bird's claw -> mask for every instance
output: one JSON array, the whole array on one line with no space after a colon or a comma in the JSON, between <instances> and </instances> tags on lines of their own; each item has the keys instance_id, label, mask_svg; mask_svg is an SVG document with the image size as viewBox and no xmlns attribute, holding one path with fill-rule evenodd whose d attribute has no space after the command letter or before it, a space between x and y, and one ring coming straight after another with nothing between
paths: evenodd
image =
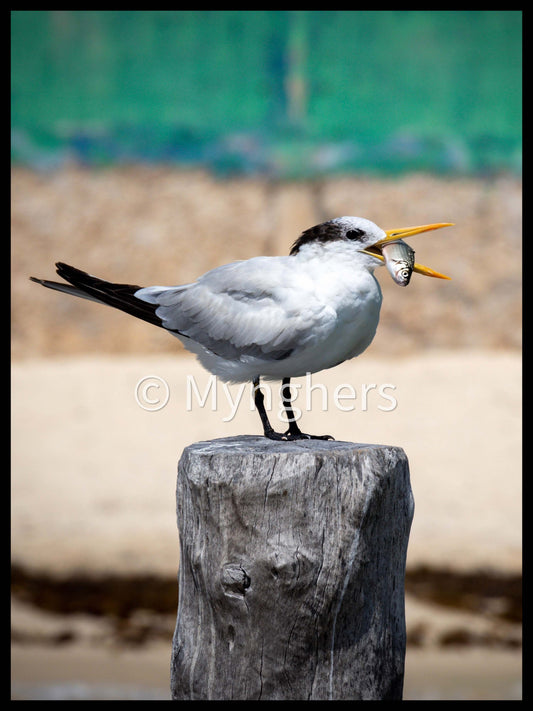
<instances>
[{"instance_id":1,"label":"bird's claw","mask_svg":"<svg viewBox=\"0 0 533 711\"><path fill-rule=\"evenodd\" d=\"M273 431L265 432L266 437L275 441L294 441L311 439L335 441L333 437L329 435L311 435L298 431L296 432L288 430L286 432L280 433Z\"/></svg>"}]
</instances>

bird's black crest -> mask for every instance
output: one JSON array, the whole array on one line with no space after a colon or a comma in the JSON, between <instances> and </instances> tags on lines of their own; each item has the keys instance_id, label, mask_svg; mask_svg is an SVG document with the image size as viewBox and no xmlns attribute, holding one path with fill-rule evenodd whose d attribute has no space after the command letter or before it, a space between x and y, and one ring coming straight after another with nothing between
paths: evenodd
<instances>
[{"instance_id":1,"label":"bird's black crest","mask_svg":"<svg viewBox=\"0 0 533 711\"><path fill-rule=\"evenodd\" d=\"M290 251L290 255L296 255L303 245L313 242L323 243L343 239L343 232L341 227L335 221L331 220L312 227L304 231L300 236L293 244Z\"/></svg>"}]
</instances>

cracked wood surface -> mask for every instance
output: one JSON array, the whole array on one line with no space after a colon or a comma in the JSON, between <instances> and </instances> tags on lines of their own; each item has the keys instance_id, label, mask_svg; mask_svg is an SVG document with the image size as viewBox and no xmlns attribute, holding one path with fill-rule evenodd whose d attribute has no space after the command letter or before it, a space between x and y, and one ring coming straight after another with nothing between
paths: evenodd
<instances>
[{"instance_id":1,"label":"cracked wood surface","mask_svg":"<svg viewBox=\"0 0 533 711\"><path fill-rule=\"evenodd\" d=\"M179 609L173 644L171 690L174 699L400 699L402 695L405 651L404 576L408 538L414 509L406 454L398 447L315 440L279 443L260 437L244 436L195 443L184 450L178 467L177 513L180 536Z\"/></svg>"}]
</instances>

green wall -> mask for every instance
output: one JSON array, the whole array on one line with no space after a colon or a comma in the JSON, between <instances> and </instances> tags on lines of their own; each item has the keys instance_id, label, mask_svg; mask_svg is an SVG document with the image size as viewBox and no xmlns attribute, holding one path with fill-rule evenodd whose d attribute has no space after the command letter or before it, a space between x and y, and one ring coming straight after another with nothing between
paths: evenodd
<instances>
[{"instance_id":1,"label":"green wall","mask_svg":"<svg viewBox=\"0 0 533 711\"><path fill-rule=\"evenodd\" d=\"M11 11L12 130L12 159L38 167L53 167L71 159L90 164L143 160L208 165L221 172L269 172L275 175L306 175L335 171L398 172L415 169L462 173L521 170L522 14L515 11Z\"/></svg>"}]
</instances>

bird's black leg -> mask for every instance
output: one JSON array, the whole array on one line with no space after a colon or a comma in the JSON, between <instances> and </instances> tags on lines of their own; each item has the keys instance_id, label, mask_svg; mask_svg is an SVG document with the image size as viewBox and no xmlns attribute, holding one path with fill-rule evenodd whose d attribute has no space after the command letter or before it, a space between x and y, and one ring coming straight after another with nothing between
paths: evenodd
<instances>
[{"instance_id":1,"label":"bird's black leg","mask_svg":"<svg viewBox=\"0 0 533 711\"><path fill-rule=\"evenodd\" d=\"M290 440L303 439L316 439L333 440L334 438L329 435L310 435L301 432L296 421L292 408L292 401L290 389L290 378L284 378L282 381L282 387L281 391L283 404L287 415L287 420L289 423L289 428L285 434L285 437Z\"/></svg>"},{"instance_id":2,"label":"bird's black leg","mask_svg":"<svg viewBox=\"0 0 533 711\"><path fill-rule=\"evenodd\" d=\"M291 435L293 439L296 438L309 438L309 436L302 433L297 424L292 408L292 401L290 387L290 378L284 378L282 381L282 385L281 392L283 405L287 416L287 422L290 424L286 434Z\"/></svg>"},{"instance_id":3,"label":"bird's black leg","mask_svg":"<svg viewBox=\"0 0 533 711\"><path fill-rule=\"evenodd\" d=\"M264 405L264 397L259 384L259 376L253 380L254 392L254 402L260 416L264 431L264 436L270 439L277 440L286 440L287 438L285 435L275 432L270 424Z\"/></svg>"},{"instance_id":4,"label":"bird's black leg","mask_svg":"<svg viewBox=\"0 0 533 711\"><path fill-rule=\"evenodd\" d=\"M264 432L264 436L272 440L283 441L305 439L324 439L329 440L333 439L330 435L318 436L309 435L301 432L296 422L291 404L290 389L290 378L283 379L282 384L282 398L284 407L286 411L289 424L289 429L284 433L275 432L270 423L264 405L264 397L259 385L259 376L253 380L254 392L254 401L262 422Z\"/></svg>"}]
</instances>

